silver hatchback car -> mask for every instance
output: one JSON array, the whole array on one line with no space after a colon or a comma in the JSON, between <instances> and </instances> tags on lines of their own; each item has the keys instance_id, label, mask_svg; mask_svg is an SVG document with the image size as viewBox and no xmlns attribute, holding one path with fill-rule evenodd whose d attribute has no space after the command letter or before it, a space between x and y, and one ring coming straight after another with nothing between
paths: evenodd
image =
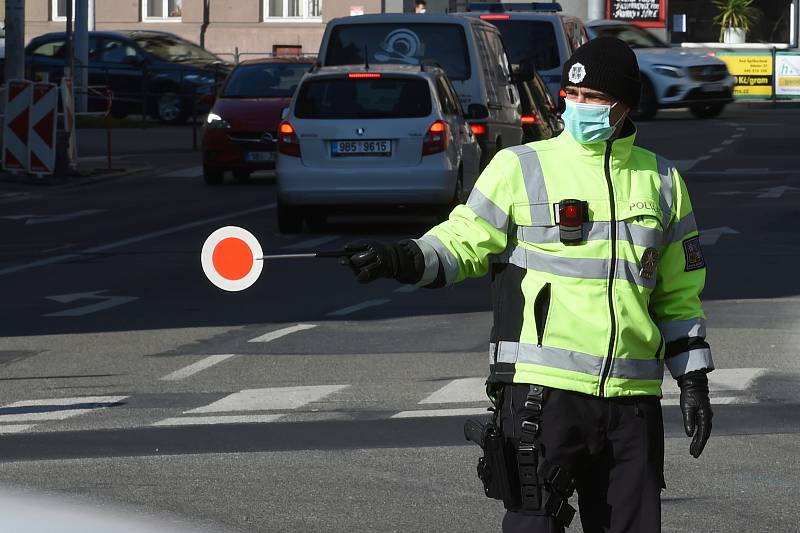
<instances>
[{"instance_id":1,"label":"silver hatchback car","mask_svg":"<svg viewBox=\"0 0 800 533\"><path fill-rule=\"evenodd\" d=\"M443 214L462 201L473 187L479 173L480 149L470 125L466 120L453 87L442 69L429 66L377 65L318 67L302 79L278 132L276 172L278 195L278 227L284 234L301 232L304 220L318 225L330 213L348 213L364 210L382 211L390 207L418 208Z\"/></svg>"}]
</instances>

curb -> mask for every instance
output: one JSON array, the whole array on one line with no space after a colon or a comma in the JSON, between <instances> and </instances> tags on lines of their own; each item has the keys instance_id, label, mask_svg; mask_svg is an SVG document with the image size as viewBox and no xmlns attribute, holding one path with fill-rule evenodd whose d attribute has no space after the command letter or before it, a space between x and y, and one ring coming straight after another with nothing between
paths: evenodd
<instances>
[{"instance_id":1,"label":"curb","mask_svg":"<svg viewBox=\"0 0 800 533\"><path fill-rule=\"evenodd\" d=\"M120 169L115 169L110 172L97 175L91 175L85 176L81 175L74 177L56 177L52 176L39 179L26 175L20 178L15 177L13 174L5 173L0 174L0 182L24 186L43 187L62 189L82 186L107 181L152 169L153 167L149 165L143 165L139 166L131 167Z\"/></svg>"}]
</instances>

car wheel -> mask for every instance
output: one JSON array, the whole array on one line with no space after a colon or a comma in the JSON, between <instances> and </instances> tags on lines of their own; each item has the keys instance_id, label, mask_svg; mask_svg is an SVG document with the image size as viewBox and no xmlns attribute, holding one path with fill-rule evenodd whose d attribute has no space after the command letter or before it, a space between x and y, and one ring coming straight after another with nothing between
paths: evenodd
<instances>
[{"instance_id":1,"label":"car wheel","mask_svg":"<svg viewBox=\"0 0 800 533\"><path fill-rule=\"evenodd\" d=\"M252 172L245 170L233 170L233 176L236 181L243 183L248 181Z\"/></svg>"},{"instance_id":2,"label":"car wheel","mask_svg":"<svg viewBox=\"0 0 800 533\"><path fill-rule=\"evenodd\" d=\"M715 118L721 114L725 106L724 104L705 104L703 105L696 105L690 107L690 111L694 116L698 118L703 119Z\"/></svg>"},{"instance_id":3,"label":"car wheel","mask_svg":"<svg viewBox=\"0 0 800 533\"><path fill-rule=\"evenodd\" d=\"M642 82L642 86L640 100L638 107L631 113L632 117L639 120L649 120L655 117L658 109L655 92L651 82L648 79L643 77Z\"/></svg>"},{"instance_id":4,"label":"car wheel","mask_svg":"<svg viewBox=\"0 0 800 533\"><path fill-rule=\"evenodd\" d=\"M463 177L463 169L460 168L454 191L452 200L447 204L442 207L438 214L438 220L442 222L448 219L450 214L455 207L461 204L465 200L464 195L465 195Z\"/></svg>"},{"instance_id":5,"label":"car wheel","mask_svg":"<svg viewBox=\"0 0 800 533\"><path fill-rule=\"evenodd\" d=\"M206 184L211 185L221 185L224 180L224 171L220 169L203 166L203 177Z\"/></svg>"},{"instance_id":6,"label":"car wheel","mask_svg":"<svg viewBox=\"0 0 800 533\"><path fill-rule=\"evenodd\" d=\"M303 214L300 208L288 206L279 202L277 206L278 232L285 234L296 234L302 232L303 220Z\"/></svg>"},{"instance_id":7,"label":"car wheel","mask_svg":"<svg viewBox=\"0 0 800 533\"><path fill-rule=\"evenodd\" d=\"M178 124L184 121L186 117L181 99L178 94L170 92L160 94L157 100L157 116L159 121L166 124Z\"/></svg>"}]
</instances>

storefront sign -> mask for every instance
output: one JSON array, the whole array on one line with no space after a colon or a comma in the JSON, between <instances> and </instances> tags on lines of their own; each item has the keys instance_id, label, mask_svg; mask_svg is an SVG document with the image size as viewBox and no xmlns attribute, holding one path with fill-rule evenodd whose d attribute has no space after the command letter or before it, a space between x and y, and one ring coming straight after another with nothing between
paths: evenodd
<instances>
[{"instance_id":1,"label":"storefront sign","mask_svg":"<svg viewBox=\"0 0 800 533\"><path fill-rule=\"evenodd\" d=\"M619 20L629 22L641 27L665 27L666 3L667 0L607 0L607 17L614 20Z\"/></svg>"},{"instance_id":2,"label":"storefront sign","mask_svg":"<svg viewBox=\"0 0 800 533\"><path fill-rule=\"evenodd\" d=\"M800 53L796 52L778 52L776 58L776 95L793 96L800 96Z\"/></svg>"},{"instance_id":3,"label":"storefront sign","mask_svg":"<svg viewBox=\"0 0 800 533\"><path fill-rule=\"evenodd\" d=\"M350 8L350 16L360 16L365 14L365 11L364 6L359 6L351 5Z\"/></svg>"},{"instance_id":4,"label":"storefront sign","mask_svg":"<svg viewBox=\"0 0 800 533\"><path fill-rule=\"evenodd\" d=\"M734 91L735 97L752 98L772 98L773 78L773 60L771 52L750 51L746 52L727 52L720 51L715 55L725 62L730 72L736 79L736 85Z\"/></svg>"}]
</instances>

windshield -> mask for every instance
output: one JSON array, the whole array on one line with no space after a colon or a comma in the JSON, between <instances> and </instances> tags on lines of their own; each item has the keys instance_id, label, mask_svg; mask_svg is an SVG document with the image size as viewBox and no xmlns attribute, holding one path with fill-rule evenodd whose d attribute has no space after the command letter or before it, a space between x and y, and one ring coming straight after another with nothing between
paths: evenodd
<instances>
[{"instance_id":1,"label":"windshield","mask_svg":"<svg viewBox=\"0 0 800 533\"><path fill-rule=\"evenodd\" d=\"M631 25L615 24L606 26L594 26L590 28L600 36L606 36L615 37L624 41L632 48L663 48L668 47L668 45L644 29Z\"/></svg>"},{"instance_id":2,"label":"windshield","mask_svg":"<svg viewBox=\"0 0 800 533\"><path fill-rule=\"evenodd\" d=\"M467 46L463 28L457 24L396 24L383 23L379 24L358 24L337 26L333 29L328 46L325 65L363 65L365 61L364 54L366 49L370 63L385 63L419 65L424 59L441 65L451 80L467 80L470 76L469 62L467 55Z\"/></svg>"},{"instance_id":3,"label":"windshield","mask_svg":"<svg viewBox=\"0 0 800 533\"><path fill-rule=\"evenodd\" d=\"M300 80L309 67L310 63L268 63L265 64L240 65L231 73L222 93L221 97L234 98L275 98L280 97L291 98Z\"/></svg>"},{"instance_id":4,"label":"windshield","mask_svg":"<svg viewBox=\"0 0 800 533\"><path fill-rule=\"evenodd\" d=\"M133 37L145 52L165 61L176 62L199 60L211 62L221 61L219 57L188 41L171 36L161 35L137 35Z\"/></svg>"},{"instance_id":5,"label":"windshield","mask_svg":"<svg viewBox=\"0 0 800 533\"><path fill-rule=\"evenodd\" d=\"M425 117L431 114L432 108L429 86L425 80L417 78L384 77L376 79L355 79L339 78L314 80L302 84L295 106L295 116L299 118L320 119L404 118Z\"/></svg>"},{"instance_id":6,"label":"windshield","mask_svg":"<svg viewBox=\"0 0 800 533\"><path fill-rule=\"evenodd\" d=\"M500 30L510 64L519 64L526 60L532 61L537 70L549 70L560 66L560 57L554 29L552 23L544 21L522 21L500 20L488 20Z\"/></svg>"}]
</instances>

